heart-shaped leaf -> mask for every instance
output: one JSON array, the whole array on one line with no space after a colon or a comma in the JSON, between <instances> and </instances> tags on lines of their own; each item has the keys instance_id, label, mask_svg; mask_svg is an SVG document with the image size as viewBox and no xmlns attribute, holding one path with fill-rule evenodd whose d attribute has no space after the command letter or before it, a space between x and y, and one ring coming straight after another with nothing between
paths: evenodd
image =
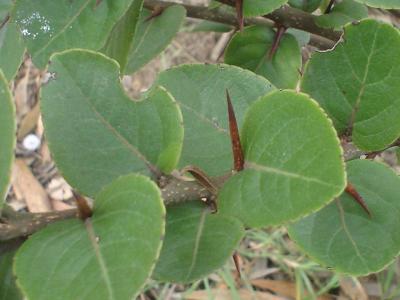
<instances>
[{"instance_id":1,"label":"heart-shaped leaf","mask_svg":"<svg viewBox=\"0 0 400 300\"><path fill-rule=\"evenodd\" d=\"M267 0L269 1L261 0L244 0L243 3L243 10L244 16L248 17L255 16L259 16L267 14L277 9L281 6L285 4L288 0Z\"/></svg>"},{"instance_id":2,"label":"heart-shaped leaf","mask_svg":"<svg viewBox=\"0 0 400 300\"><path fill-rule=\"evenodd\" d=\"M43 87L41 106L46 134L50 149L59 168L70 184L85 194L93 196L106 184L121 175L133 172L149 173L148 168L157 173L157 168L165 172L170 172L176 165L179 159L183 137L182 117L178 106L169 93L161 87L154 88L147 98L139 102L131 100L124 92L120 83L117 63L101 54L85 50L72 50L53 56L49 70L55 78Z\"/></svg>"},{"instance_id":3,"label":"heart-shaped leaf","mask_svg":"<svg viewBox=\"0 0 400 300\"><path fill-rule=\"evenodd\" d=\"M179 30L186 16L186 10L180 5L174 5L165 9L160 15L150 19L151 13L149 10L143 10L139 20L136 34L132 44L132 48L130 52L128 64L125 73L133 73L138 70L165 49Z\"/></svg>"},{"instance_id":4,"label":"heart-shaped leaf","mask_svg":"<svg viewBox=\"0 0 400 300\"><path fill-rule=\"evenodd\" d=\"M185 137L179 166L195 165L201 168L210 176L222 175L233 167L230 141L226 98L226 90L230 92L239 127L242 123L244 113L249 105L259 97L274 89L267 80L248 71L233 66L223 65L183 65L161 73L156 83L165 87L174 97L181 107L185 126Z\"/></svg>"},{"instance_id":5,"label":"heart-shaped leaf","mask_svg":"<svg viewBox=\"0 0 400 300\"><path fill-rule=\"evenodd\" d=\"M0 300L22 300L23 298L20 291L15 283L15 278L13 274L12 268L15 251L8 251L0 255Z\"/></svg>"},{"instance_id":6,"label":"heart-shaped leaf","mask_svg":"<svg viewBox=\"0 0 400 300\"><path fill-rule=\"evenodd\" d=\"M344 25L348 23L362 19L368 17L368 10L366 6L352 0L343 0L343 1L335 5L330 13L321 15L316 17L315 21L318 26L328 28L340 29Z\"/></svg>"},{"instance_id":7,"label":"heart-shaped leaf","mask_svg":"<svg viewBox=\"0 0 400 300\"><path fill-rule=\"evenodd\" d=\"M259 26L251 26L245 28L243 32L239 32L234 35L227 48L225 54L225 62L229 64L236 65L250 70L265 77L278 88L295 88L300 77L301 62L302 63L300 48L295 38L289 34L284 34L275 53L271 54L271 48L274 42L275 32L271 28Z\"/></svg>"},{"instance_id":8,"label":"heart-shaped leaf","mask_svg":"<svg viewBox=\"0 0 400 300\"><path fill-rule=\"evenodd\" d=\"M0 206L0 210L2 208L8 188L10 178L12 163L14 157L15 135L15 111L11 94L8 88L8 83L1 70L0 71L0 140Z\"/></svg>"},{"instance_id":9,"label":"heart-shaped leaf","mask_svg":"<svg viewBox=\"0 0 400 300\"><path fill-rule=\"evenodd\" d=\"M271 93L254 103L247 112L241 135L245 154L245 169L232 177L223 186L218 198L218 204L219 212L238 217L249 227L261 227L271 225L277 225L295 219L319 209L341 193L345 186L345 174L340 144L331 122L317 104L306 95L290 91L277 91Z\"/></svg>"},{"instance_id":10,"label":"heart-shaped leaf","mask_svg":"<svg viewBox=\"0 0 400 300\"><path fill-rule=\"evenodd\" d=\"M40 68L44 68L51 54L60 51L71 48L83 48L97 50L101 48L105 43L110 32L117 21L125 14L133 0L104 0L100 1L82 0L61 0L57 1L51 0L34 1L28 0L18 0L14 8L12 17L18 25L26 41L28 49L34 63Z\"/></svg>"},{"instance_id":11,"label":"heart-shaped leaf","mask_svg":"<svg viewBox=\"0 0 400 300\"><path fill-rule=\"evenodd\" d=\"M159 189L150 179L136 175L127 175L116 180L105 188L96 198L93 217L84 220L70 220L53 223L41 231L36 233L25 242L17 253L14 265L18 283L26 297L33 300L80 299L134 299L151 273L161 248L161 239L164 233L164 223L165 211Z\"/></svg>"},{"instance_id":12,"label":"heart-shaped leaf","mask_svg":"<svg viewBox=\"0 0 400 300\"><path fill-rule=\"evenodd\" d=\"M370 218L349 194L345 193L321 210L289 226L290 237L311 257L322 264L334 268L338 271L357 276L379 271L391 262L399 254L400 248L400 221L400 204L399 200L400 190L400 178L391 170L382 164L365 160L356 160L348 163L347 169L349 180L363 198L371 212Z\"/></svg>"},{"instance_id":13,"label":"heart-shaped leaf","mask_svg":"<svg viewBox=\"0 0 400 300\"><path fill-rule=\"evenodd\" d=\"M400 8L400 1L396 0L356 0L356 1L367 5L373 7L380 8L393 9Z\"/></svg>"},{"instance_id":14,"label":"heart-shaped leaf","mask_svg":"<svg viewBox=\"0 0 400 300\"><path fill-rule=\"evenodd\" d=\"M320 0L289 0L290 7L291 6L308 12L312 12L316 10L320 5L322 1Z\"/></svg>"},{"instance_id":15,"label":"heart-shaped leaf","mask_svg":"<svg viewBox=\"0 0 400 300\"><path fill-rule=\"evenodd\" d=\"M374 20L365 20L356 25L349 25L345 27L344 43L338 44L334 50L328 52L314 53L307 66L301 87L303 91L308 93L321 104L333 120L336 128L340 134L352 132L353 141L361 150L372 151L382 149L389 145L400 136L400 86L399 82L400 74L400 51L400 35L398 30L387 24L380 23Z\"/></svg>"},{"instance_id":16,"label":"heart-shaped leaf","mask_svg":"<svg viewBox=\"0 0 400 300\"><path fill-rule=\"evenodd\" d=\"M133 1L130 7L123 17L117 22L109 36L108 40L104 47L101 51L109 57L114 59L118 61L120 68L121 73L124 73L125 68L128 60L128 56L133 44L134 37L137 32L138 23L143 4L143 0L133 0Z\"/></svg>"},{"instance_id":17,"label":"heart-shaped leaf","mask_svg":"<svg viewBox=\"0 0 400 300\"><path fill-rule=\"evenodd\" d=\"M200 201L176 205L169 207L167 211L166 234L160 257L154 272L153 277L158 280L172 282L190 282L201 278L221 267L231 255L244 235L244 229L241 223L236 219L211 213L209 209Z\"/></svg>"},{"instance_id":18,"label":"heart-shaped leaf","mask_svg":"<svg viewBox=\"0 0 400 300\"><path fill-rule=\"evenodd\" d=\"M9 81L13 79L16 74L21 63L24 55L25 47L23 40L19 31L16 25L11 22L7 22L0 30L0 69L2 69L5 77Z\"/></svg>"}]
</instances>

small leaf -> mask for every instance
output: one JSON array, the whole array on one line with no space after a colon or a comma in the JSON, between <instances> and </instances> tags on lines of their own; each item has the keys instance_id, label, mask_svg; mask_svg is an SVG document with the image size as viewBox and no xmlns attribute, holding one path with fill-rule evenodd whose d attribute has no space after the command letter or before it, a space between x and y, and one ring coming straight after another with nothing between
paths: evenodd
<instances>
[{"instance_id":1,"label":"small leaf","mask_svg":"<svg viewBox=\"0 0 400 300\"><path fill-rule=\"evenodd\" d=\"M133 73L141 68L165 49L169 44L179 30L186 16L186 10L180 5L174 5L167 8L158 16L146 21L146 20L152 13L148 10L144 9L141 14L138 24L138 26L129 56L128 64L125 73Z\"/></svg>"},{"instance_id":2,"label":"small leaf","mask_svg":"<svg viewBox=\"0 0 400 300\"><path fill-rule=\"evenodd\" d=\"M210 176L221 175L231 170L233 161L231 149L225 91L228 89L233 103L239 128L241 126L245 111L249 105L259 97L274 89L267 80L248 71L233 66L223 65L182 65L161 73L156 83L165 87L174 97L181 107L185 126L185 136L179 168L188 165L195 165L201 168Z\"/></svg>"},{"instance_id":3,"label":"small leaf","mask_svg":"<svg viewBox=\"0 0 400 300\"><path fill-rule=\"evenodd\" d=\"M5 76L8 81L12 80L17 73L18 69L22 62L25 49L24 43L20 33L15 24L11 22L7 22L0 30L0 69L2 69Z\"/></svg>"},{"instance_id":4,"label":"small leaf","mask_svg":"<svg viewBox=\"0 0 400 300\"><path fill-rule=\"evenodd\" d=\"M390 9L396 9L400 8L400 2L397 0L355 0L358 2L362 3L371 7L381 8Z\"/></svg>"},{"instance_id":5,"label":"small leaf","mask_svg":"<svg viewBox=\"0 0 400 300\"><path fill-rule=\"evenodd\" d=\"M34 63L40 68L44 68L51 54L56 52L75 47L97 50L103 47L106 41L108 36L116 22L126 13L133 0L104 0L97 6L95 1L85 0L61 0L57 1L51 0L34 1L28 0L17 0L13 11L12 17L19 27L22 34L26 41L27 47Z\"/></svg>"},{"instance_id":6,"label":"small leaf","mask_svg":"<svg viewBox=\"0 0 400 300\"><path fill-rule=\"evenodd\" d=\"M123 73L125 69L126 65L128 61L128 56L131 49L132 49L134 36L137 31L139 16L142 9L143 4L143 0L133 0L133 1L130 7L123 17L116 23L113 29L110 34L107 42L101 51L109 57L114 59L118 61L120 68L121 73Z\"/></svg>"},{"instance_id":7,"label":"small leaf","mask_svg":"<svg viewBox=\"0 0 400 300\"><path fill-rule=\"evenodd\" d=\"M229 32L234 28L232 26L221 23L205 20L197 24L191 31L192 32L218 32L222 33Z\"/></svg>"},{"instance_id":8,"label":"small leaf","mask_svg":"<svg viewBox=\"0 0 400 300\"><path fill-rule=\"evenodd\" d=\"M134 299L153 270L155 262L159 255L162 242L161 238L164 233L164 220L165 211L159 189L156 185L147 178L136 175L127 175L116 180L105 188L96 198L93 217L88 219L84 223L80 220L70 220L54 223L33 235L22 245L15 258L14 268L18 279L18 283L27 297L32 300L81 299Z\"/></svg>"},{"instance_id":9,"label":"small leaf","mask_svg":"<svg viewBox=\"0 0 400 300\"><path fill-rule=\"evenodd\" d=\"M145 101L132 101L124 92L120 83L117 63L101 54L84 50L71 50L53 56L49 70L56 78L43 87L41 105L45 129L50 149L59 168L69 183L83 194L94 196L105 184L122 175L133 172L149 173L149 169L156 173L158 169L167 173L174 169L179 159L183 137L182 117L178 106L169 93L162 87L155 87Z\"/></svg>"},{"instance_id":10,"label":"small leaf","mask_svg":"<svg viewBox=\"0 0 400 300\"><path fill-rule=\"evenodd\" d=\"M238 173L231 178L224 184L217 200L218 208L220 213L237 217L250 227L261 227L281 224L290 220L297 219L320 208L342 192L345 186L345 175L341 152L340 143L330 121L316 103L307 96L291 91L275 91L261 98L250 107L246 115L241 135L245 156L245 170Z\"/></svg>"},{"instance_id":11,"label":"small leaf","mask_svg":"<svg viewBox=\"0 0 400 300\"><path fill-rule=\"evenodd\" d=\"M269 1L261 0L244 0L243 8L244 10L244 15L245 17L258 16L264 15L269 13L277 9L286 3L289 0L267 0Z\"/></svg>"},{"instance_id":12,"label":"small leaf","mask_svg":"<svg viewBox=\"0 0 400 300\"><path fill-rule=\"evenodd\" d=\"M198 202L192 202L169 207L167 211L166 234L160 257L156 266L153 276L156 279L162 281L185 283L200 279L208 274L221 267L232 255L239 242L244 235L244 229L240 222L236 219L215 214L211 214L208 208L199 200Z\"/></svg>"},{"instance_id":13,"label":"small leaf","mask_svg":"<svg viewBox=\"0 0 400 300\"><path fill-rule=\"evenodd\" d=\"M362 150L369 151L381 150L395 141L400 135L400 87L398 78L400 77L400 51L400 35L398 30L387 24L380 23L374 20L365 20L356 25L349 25L345 27L345 42L338 44L334 50L328 52L314 53L306 68L301 87L304 92L308 93L319 102L333 120L336 128L340 134L346 134L351 131L354 144Z\"/></svg>"},{"instance_id":14,"label":"small leaf","mask_svg":"<svg viewBox=\"0 0 400 300\"><path fill-rule=\"evenodd\" d=\"M316 10L320 5L322 1L323 0L289 0L289 2L290 6L303 10L307 12L312 12Z\"/></svg>"},{"instance_id":15,"label":"small leaf","mask_svg":"<svg viewBox=\"0 0 400 300\"><path fill-rule=\"evenodd\" d=\"M245 27L242 33L239 32L234 35L225 52L225 62L228 64L236 65L250 70L265 77L278 88L295 88L300 77L299 71L301 68L301 55L300 48L296 40L292 35L284 34L281 39L277 50L271 59L269 53L274 41L275 33L272 29L266 27L256 26Z\"/></svg>"},{"instance_id":16,"label":"small leaf","mask_svg":"<svg viewBox=\"0 0 400 300\"><path fill-rule=\"evenodd\" d=\"M8 88L8 84L0 68L0 139L0 211L1 211L8 189L14 155L15 139L15 110L11 94Z\"/></svg>"},{"instance_id":17,"label":"small leaf","mask_svg":"<svg viewBox=\"0 0 400 300\"><path fill-rule=\"evenodd\" d=\"M16 285L15 280L12 269L14 255L16 251L9 251L0 255L0 300L22 300L23 298L20 291Z\"/></svg>"},{"instance_id":18,"label":"small leaf","mask_svg":"<svg viewBox=\"0 0 400 300\"><path fill-rule=\"evenodd\" d=\"M343 0L342 2L335 4L335 5L330 13L322 15L316 17L315 21L318 26L326 28L330 28L339 29L346 24L351 22L360 20L368 17L368 10L366 6L362 4L356 2L352 0Z\"/></svg>"},{"instance_id":19,"label":"small leaf","mask_svg":"<svg viewBox=\"0 0 400 300\"><path fill-rule=\"evenodd\" d=\"M400 231L396 229L400 227L400 204L399 200L400 188L400 181L398 176L391 170L383 164L366 160L355 160L348 163L347 169L349 179L354 185L362 196L371 211L372 217L368 216L360 205L354 201L348 193L344 193L337 199L321 210L289 226L290 237L295 240L298 245L302 249L315 260L338 271L357 276L365 275L372 272L378 272L391 262L400 252Z\"/></svg>"}]
</instances>

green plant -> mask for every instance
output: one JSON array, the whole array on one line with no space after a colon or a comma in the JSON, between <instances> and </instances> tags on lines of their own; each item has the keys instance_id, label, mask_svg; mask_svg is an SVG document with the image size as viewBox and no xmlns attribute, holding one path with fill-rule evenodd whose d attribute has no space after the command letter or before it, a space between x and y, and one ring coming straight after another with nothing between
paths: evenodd
<instances>
[{"instance_id":1,"label":"green plant","mask_svg":"<svg viewBox=\"0 0 400 300\"><path fill-rule=\"evenodd\" d=\"M149 277L159 281L190 282L201 278L220 267L232 255L247 229L286 224L291 237L305 253L321 264L347 274L362 275L380 271L397 256L400 250L400 201L400 179L388 166L359 157L372 158L386 149L399 146L400 128L400 35L397 29L374 20L359 20L367 16L367 6L399 9L398 0L352 1L289 1L291 6L280 7L288 1L225 0L212 3L209 8L150 0L57 1L3 0L0 4L0 112L0 196L3 201L7 192L15 142L14 113L9 85L20 65L25 48L38 68L47 68L49 80L42 86L40 99L46 137L60 172L77 192L78 208L70 211L39 214L17 213L4 203L0 223L0 299L20 298L20 291L29 299L133 299ZM152 88L134 101L126 95L120 82L121 76L136 71L164 49L179 29L185 16L185 9L188 16L245 28L235 33L225 52L225 64L182 65L160 73ZM344 26L343 38L331 51L314 53L303 70L301 48L306 44L329 50L339 39ZM95 199L92 210L81 195ZM325 15L310 14L318 7ZM18 287L12 279L12 264ZM213 28L216 23L207 23L205 28ZM288 27L304 31L288 31ZM277 28L270 27L272 19Z\"/></svg>"}]
</instances>

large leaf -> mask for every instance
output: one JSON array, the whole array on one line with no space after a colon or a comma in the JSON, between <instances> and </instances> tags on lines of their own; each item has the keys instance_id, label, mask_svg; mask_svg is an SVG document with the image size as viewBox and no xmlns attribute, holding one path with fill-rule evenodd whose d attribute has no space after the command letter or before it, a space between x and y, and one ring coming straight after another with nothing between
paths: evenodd
<instances>
[{"instance_id":1,"label":"large leaf","mask_svg":"<svg viewBox=\"0 0 400 300\"><path fill-rule=\"evenodd\" d=\"M267 14L277 9L281 6L285 4L288 0L267 0L269 1L261 0L243 0L243 12L246 17L257 16L259 16Z\"/></svg>"},{"instance_id":2,"label":"large leaf","mask_svg":"<svg viewBox=\"0 0 400 300\"><path fill-rule=\"evenodd\" d=\"M159 189L150 179L135 175L128 175L118 179L105 188L96 198L93 216L84 222L80 220L70 220L54 223L29 238L18 251L15 260L15 269L18 282L27 298L32 300L81 299L116 299L120 300L129 299L134 299L151 273L160 251L164 232L164 219L165 211Z\"/></svg>"},{"instance_id":3,"label":"large leaf","mask_svg":"<svg viewBox=\"0 0 400 300\"><path fill-rule=\"evenodd\" d=\"M15 283L15 278L13 274L12 268L15 251L9 251L0 255L0 300L22 300L23 298L20 292Z\"/></svg>"},{"instance_id":4,"label":"large leaf","mask_svg":"<svg viewBox=\"0 0 400 300\"><path fill-rule=\"evenodd\" d=\"M45 67L51 54L62 50L77 47L95 50L99 49L104 45L109 34L115 24L125 13L133 0L104 0L100 1L94 0L60 0L56 1L52 0L33 1L29 0L17 0L13 13L13 18L20 28L21 32L25 39L34 63L41 68Z\"/></svg>"},{"instance_id":5,"label":"large leaf","mask_svg":"<svg viewBox=\"0 0 400 300\"><path fill-rule=\"evenodd\" d=\"M161 73L156 83L165 87L176 99L182 110L185 129L185 136L181 159L179 165L181 167L191 164L200 167L211 176L223 174L231 169L233 164L229 134L228 117L226 98L226 89L230 93L238 122L239 127L242 123L244 113L249 105L259 97L274 89L268 81L250 72L236 67L224 65L183 65Z\"/></svg>"},{"instance_id":6,"label":"large leaf","mask_svg":"<svg viewBox=\"0 0 400 300\"><path fill-rule=\"evenodd\" d=\"M122 74L125 69L126 65L128 61L128 56L133 44L133 40L137 29L140 13L142 9L143 4L143 0L133 0L132 4L126 13L118 22L114 27L111 33L105 46L101 52L105 53L108 56L118 61L120 68Z\"/></svg>"},{"instance_id":7,"label":"large leaf","mask_svg":"<svg viewBox=\"0 0 400 300\"><path fill-rule=\"evenodd\" d=\"M13 0L0 0L0 24L3 22L11 10L13 6Z\"/></svg>"},{"instance_id":8,"label":"large leaf","mask_svg":"<svg viewBox=\"0 0 400 300\"><path fill-rule=\"evenodd\" d=\"M124 92L120 82L117 63L101 54L83 50L72 50L53 56L49 70L56 78L43 87L41 105L46 133L53 156L62 173L72 186L89 195L93 195L115 178L121 175L133 172L140 172L148 174L148 167L153 168L157 167L163 171L170 172L176 165L179 159L183 136L182 118L179 108L170 94L160 87L156 87L145 100L139 102L131 100Z\"/></svg>"},{"instance_id":9,"label":"large leaf","mask_svg":"<svg viewBox=\"0 0 400 300\"><path fill-rule=\"evenodd\" d=\"M373 272L377 272L385 267L400 253L400 217L400 203L399 199L400 191L400 178L391 170L382 164L365 160L356 160L348 163L347 169L349 180L355 187L365 201L372 215L370 218L349 194L344 193L337 199L321 210L295 223L289 227L290 237L308 254L314 259L324 265L334 268L338 271L358 276Z\"/></svg>"},{"instance_id":10,"label":"large leaf","mask_svg":"<svg viewBox=\"0 0 400 300\"><path fill-rule=\"evenodd\" d=\"M7 80L12 80L16 74L21 63L24 55L25 47L23 40L19 31L15 23L7 22L0 30L0 66Z\"/></svg>"},{"instance_id":11,"label":"large leaf","mask_svg":"<svg viewBox=\"0 0 400 300\"><path fill-rule=\"evenodd\" d=\"M240 222L236 219L222 216L218 214L212 214L208 208L200 201L182 204L169 207L167 211L166 234L160 257L154 272L153 277L158 280L172 282L190 282L201 278L222 266L232 254L241 239L244 235L244 229Z\"/></svg>"},{"instance_id":12,"label":"large leaf","mask_svg":"<svg viewBox=\"0 0 400 300\"><path fill-rule=\"evenodd\" d=\"M143 10L138 23L137 33L136 33L132 44L132 48L129 55L129 61L125 73L132 73L138 70L165 49L179 30L186 16L186 10L181 5L174 5L167 8L158 16L147 20L151 15L151 12L147 10Z\"/></svg>"},{"instance_id":13,"label":"large leaf","mask_svg":"<svg viewBox=\"0 0 400 300\"><path fill-rule=\"evenodd\" d=\"M223 186L218 198L218 206L221 213L235 216L242 220L248 227L260 227L279 224L291 220L296 219L320 208L342 192L345 185L345 175L344 166L341 156L341 147L331 122L317 104L306 95L290 91L276 91L262 98L252 105L247 113L241 134L246 162L244 170L235 175Z\"/></svg>"},{"instance_id":14,"label":"large leaf","mask_svg":"<svg viewBox=\"0 0 400 300\"><path fill-rule=\"evenodd\" d=\"M278 88L295 88L299 79L302 60L301 55L300 48L295 38L289 34L284 34L274 55L270 58L270 50L274 41L275 33L271 28L259 26L252 26L244 28L243 32L239 32L234 35L227 48L225 54L225 63L236 65L250 70L265 77Z\"/></svg>"},{"instance_id":15,"label":"large leaf","mask_svg":"<svg viewBox=\"0 0 400 300\"><path fill-rule=\"evenodd\" d=\"M345 133L352 127L352 135L354 143L363 150L369 151L378 150L386 147L400 136L400 86L399 82L400 74L400 33L390 25L371 20L365 20L356 25L349 25L345 27L344 43L338 44L334 50L328 52L314 53L307 66L301 88L319 102L333 120L336 128L340 134Z\"/></svg>"},{"instance_id":16,"label":"large leaf","mask_svg":"<svg viewBox=\"0 0 400 300\"><path fill-rule=\"evenodd\" d=\"M15 111L10 92L8 88L8 83L1 70L0 71L0 140L0 207L0 211L3 205L8 188L13 158L14 158L15 134Z\"/></svg>"},{"instance_id":17,"label":"large leaf","mask_svg":"<svg viewBox=\"0 0 400 300\"><path fill-rule=\"evenodd\" d=\"M323 0L289 0L290 7L291 6L308 12L312 12L316 10L320 5L322 1Z\"/></svg>"},{"instance_id":18,"label":"large leaf","mask_svg":"<svg viewBox=\"0 0 400 300\"><path fill-rule=\"evenodd\" d=\"M356 2L352 0L343 0L343 1L335 5L330 13L321 15L316 17L315 21L317 25L321 27L339 29L344 25L348 23L362 19L368 17L368 10L366 6L362 4Z\"/></svg>"},{"instance_id":19,"label":"large leaf","mask_svg":"<svg viewBox=\"0 0 400 300\"><path fill-rule=\"evenodd\" d=\"M380 8L393 9L400 8L400 1L396 0L356 0L356 1L367 5L373 7Z\"/></svg>"}]
</instances>

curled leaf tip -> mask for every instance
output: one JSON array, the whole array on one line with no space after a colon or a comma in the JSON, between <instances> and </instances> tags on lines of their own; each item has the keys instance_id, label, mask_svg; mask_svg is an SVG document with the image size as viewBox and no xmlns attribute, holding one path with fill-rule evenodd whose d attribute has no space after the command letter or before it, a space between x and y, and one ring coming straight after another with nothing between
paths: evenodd
<instances>
[{"instance_id":1,"label":"curled leaf tip","mask_svg":"<svg viewBox=\"0 0 400 300\"><path fill-rule=\"evenodd\" d=\"M362 197L358 192L354 186L349 182L348 181L346 188L345 187L345 192L349 194L363 209L368 215L370 217L372 217L371 213L366 203Z\"/></svg>"},{"instance_id":2,"label":"curled leaf tip","mask_svg":"<svg viewBox=\"0 0 400 300\"><path fill-rule=\"evenodd\" d=\"M240 138L237 122L233 107L230 96L228 90L226 90L227 103L228 109L228 115L230 134L234 163L234 169L235 171L239 171L243 170L244 166L244 155L241 143Z\"/></svg>"}]
</instances>

